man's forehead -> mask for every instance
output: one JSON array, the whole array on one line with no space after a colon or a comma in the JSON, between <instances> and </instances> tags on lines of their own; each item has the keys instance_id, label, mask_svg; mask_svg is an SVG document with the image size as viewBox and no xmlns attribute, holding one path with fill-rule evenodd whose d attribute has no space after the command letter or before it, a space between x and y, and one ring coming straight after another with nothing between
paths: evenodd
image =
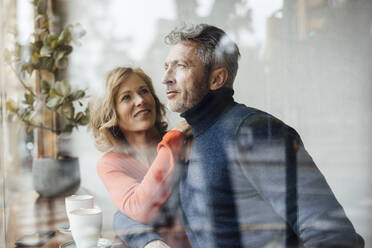
<instances>
[{"instance_id":1,"label":"man's forehead","mask_svg":"<svg viewBox=\"0 0 372 248\"><path fill-rule=\"evenodd\" d=\"M166 59L166 62L178 61L182 60L185 61L189 60L193 60L198 57L196 54L196 49L198 45L197 43L189 41L182 41L170 47L168 55Z\"/></svg>"}]
</instances>

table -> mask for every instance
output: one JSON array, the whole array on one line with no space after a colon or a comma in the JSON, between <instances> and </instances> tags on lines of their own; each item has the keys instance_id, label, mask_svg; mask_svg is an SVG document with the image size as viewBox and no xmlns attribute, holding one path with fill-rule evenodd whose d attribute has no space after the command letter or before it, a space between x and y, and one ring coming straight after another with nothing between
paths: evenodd
<instances>
[{"instance_id":1,"label":"table","mask_svg":"<svg viewBox=\"0 0 372 248\"><path fill-rule=\"evenodd\" d=\"M72 236L58 231L58 227L68 223L67 216L65 210L64 196L49 198L40 197L32 188L31 174L27 173L21 173L12 184L16 186L7 190L8 191L6 196L7 202L6 208L8 213L7 229L6 234L6 248L11 248L15 247L15 241L25 235L34 233L38 231L45 231L52 230L56 232L55 236L42 246L38 248L57 248L62 244L68 241L72 240ZM102 237L112 240L114 248L124 248L126 247L116 236L112 230L103 230ZM76 193L81 193L85 191L81 187ZM71 195L74 192L70 192L65 195Z\"/></svg>"}]
</instances>

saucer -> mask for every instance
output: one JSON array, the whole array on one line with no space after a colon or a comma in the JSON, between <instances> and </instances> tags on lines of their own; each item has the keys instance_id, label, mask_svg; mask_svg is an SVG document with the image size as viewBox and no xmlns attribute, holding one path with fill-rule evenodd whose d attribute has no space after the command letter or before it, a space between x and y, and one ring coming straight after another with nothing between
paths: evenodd
<instances>
[{"instance_id":1,"label":"saucer","mask_svg":"<svg viewBox=\"0 0 372 248\"><path fill-rule=\"evenodd\" d=\"M69 225L69 223L65 223L63 224L62 224L58 226L57 227L58 231L64 234L68 234L71 235L71 231Z\"/></svg>"},{"instance_id":2,"label":"saucer","mask_svg":"<svg viewBox=\"0 0 372 248\"><path fill-rule=\"evenodd\" d=\"M110 248L112 246L112 242L109 240L104 238L100 238L97 243L97 248ZM59 248L75 248L77 247L74 241L73 240L64 243L59 246Z\"/></svg>"}]
</instances>

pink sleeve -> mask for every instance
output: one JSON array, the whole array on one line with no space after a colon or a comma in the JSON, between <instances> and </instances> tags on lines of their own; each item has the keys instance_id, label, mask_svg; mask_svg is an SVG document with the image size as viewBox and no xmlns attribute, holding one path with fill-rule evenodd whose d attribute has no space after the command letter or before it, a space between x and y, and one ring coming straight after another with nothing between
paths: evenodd
<instances>
[{"instance_id":1,"label":"pink sleeve","mask_svg":"<svg viewBox=\"0 0 372 248\"><path fill-rule=\"evenodd\" d=\"M121 155L113 153L109 153L103 156L98 163L97 170L99 176L105 185L115 206L121 211L134 220L145 223L149 223L157 217L160 208L168 197L172 189L172 182L175 164L183 145L184 137L181 132L172 130L166 134L158 146L158 154L151 166L148 170L142 181L139 180L141 171L137 168L133 168L134 164L129 155Z\"/></svg>"}]
</instances>

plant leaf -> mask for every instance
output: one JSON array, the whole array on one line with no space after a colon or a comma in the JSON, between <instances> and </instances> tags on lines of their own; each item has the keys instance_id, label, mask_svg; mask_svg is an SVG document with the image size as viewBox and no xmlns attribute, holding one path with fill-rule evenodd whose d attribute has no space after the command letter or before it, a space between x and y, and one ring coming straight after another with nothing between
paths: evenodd
<instances>
[{"instance_id":1,"label":"plant leaf","mask_svg":"<svg viewBox=\"0 0 372 248\"><path fill-rule=\"evenodd\" d=\"M47 9L47 0L39 0L37 6L37 10L38 14L45 14Z\"/></svg>"},{"instance_id":2,"label":"plant leaf","mask_svg":"<svg viewBox=\"0 0 372 248\"><path fill-rule=\"evenodd\" d=\"M23 119L27 121L28 120L33 116L31 114L27 114L23 116Z\"/></svg>"},{"instance_id":3,"label":"plant leaf","mask_svg":"<svg viewBox=\"0 0 372 248\"><path fill-rule=\"evenodd\" d=\"M48 94L48 93L50 90L50 86L48 82L44 80L43 79L40 83L40 86L42 94Z\"/></svg>"},{"instance_id":4,"label":"plant leaf","mask_svg":"<svg viewBox=\"0 0 372 248\"><path fill-rule=\"evenodd\" d=\"M77 100L83 98L85 96L85 92L82 90L77 90L77 91L73 93L73 100Z\"/></svg>"},{"instance_id":5,"label":"plant leaf","mask_svg":"<svg viewBox=\"0 0 372 248\"><path fill-rule=\"evenodd\" d=\"M49 91L49 95L50 97L54 97L57 96L57 95L54 89L51 88Z\"/></svg>"},{"instance_id":6,"label":"plant leaf","mask_svg":"<svg viewBox=\"0 0 372 248\"><path fill-rule=\"evenodd\" d=\"M39 53L41 48L43 47L43 42L40 40L38 40L33 43L32 44L32 49L34 53Z\"/></svg>"},{"instance_id":7,"label":"plant leaf","mask_svg":"<svg viewBox=\"0 0 372 248\"><path fill-rule=\"evenodd\" d=\"M35 18L35 20L33 21L37 22L38 21L46 15L40 14L38 14ZM34 5L35 5L35 4L34 3Z\"/></svg>"},{"instance_id":8,"label":"plant leaf","mask_svg":"<svg viewBox=\"0 0 372 248\"><path fill-rule=\"evenodd\" d=\"M35 30L33 34L37 36L38 36L42 34L47 31L47 30L43 28L39 28ZM40 15L37 17L41 16L42 18L42 15Z\"/></svg>"},{"instance_id":9,"label":"plant leaf","mask_svg":"<svg viewBox=\"0 0 372 248\"><path fill-rule=\"evenodd\" d=\"M42 16L44 16L44 18L42 18L39 22L39 27L41 28L45 28L43 29L49 30L49 26L48 17L46 14Z\"/></svg>"},{"instance_id":10,"label":"plant leaf","mask_svg":"<svg viewBox=\"0 0 372 248\"><path fill-rule=\"evenodd\" d=\"M59 69L66 69L68 65L68 59L65 57L60 58L62 59L57 59L56 62L56 67Z\"/></svg>"},{"instance_id":11,"label":"plant leaf","mask_svg":"<svg viewBox=\"0 0 372 248\"><path fill-rule=\"evenodd\" d=\"M85 126L83 125L87 125L89 123L89 119L88 116L85 115L79 120L79 124Z\"/></svg>"},{"instance_id":12,"label":"plant leaf","mask_svg":"<svg viewBox=\"0 0 372 248\"><path fill-rule=\"evenodd\" d=\"M58 48L59 51L63 51L65 54L66 55L70 54L73 50L73 47L69 45L63 45L59 47Z\"/></svg>"},{"instance_id":13,"label":"plant leaf","mask_svg":"<svg viewBox=\"0 0 372 248\"><path fill-rule=\"evenodd\" d=\"M72 119L74 115L74 108L71 102L69 103L65 103L62 108L62 110L67 119Z\"/></svg>"},{"instance_id":14,"label":"plant leaf","mask_svg":"<svg viewBox=\"0 0 372 248\"><path fill-rule=\"evenodd\" d=\"M50 56L53 51L54 50L50 47L46 45L45 45L41 48L40 53L40 55L45 57Z\"/></svg>"},{"instance_id":15,"label":"plant leaf","mask_svg":"<svg viewBox=\"0 0 372 248\"><path fill-rule=\"evenodd\" d=\"M58 95L63 96L67 96L69 95L71 90L70 86L66 80L64 80L56 82L55 86L55 90Z\"/></svg>"},{"instance_id":16,"label":"plant leaf","mask_svg":"<svg viewBox=\"0 0 372 248\"><path fill-rule=\"evenodd\" d=\"M27 127L26 132L28 133L34 130L35 128L35 127L30 125L30 126Z\"/></svg>"},{"instance_id":17,"label":"plant leaf","mask_svg":"<svg viewBox=\"0 0 372 248\"><path fill-rule=\"evenodd\" d=\"M6 101L6 109L14 113L16 113L18 110L18 106L14 100L12 99L8 99L10 100Z\"/></svg>"},{"instance_id":18,"label":"plant leaf","mask_svg":"<svg viewBox=\"0 0 372 248\"><path fill-rule=\"evenodd\" d=\"M33 70L34 70L34 67L36 70L39 65L39 63L35 65L23 64L21 68L22 71L26 71L30 74L28 75L31 75Z\"/></svg>"},{"instance_id":19,"label":"plant leaf","mask_svg":"<svg viewBox=\"0 0 372 248\"><path fill-rule=\"evenodd\" d=\"M58 40L53 40L51 43L51 48L54 49L58 46Z\"/></svg>"},{"instance_id":20,"label":"plant leaf","mask_svg":"<svg viewBox=\"0 0 372 248\"><path fill-rule=\"evenodd\" d=\"M75 120L75 121L79 123L80 119L84 116L84 113L82 112L80 112L76 115Z\"/></svg>"},{"instance_id":21,"label":"plant leaf","mask_svg":"<svg viewBox=\"0 0 372 248\"><path fill-rule=\"evenodd\" d=\"M64 44L68 44L70 43L72 39L72 35L69 29L69 26L67 26L61 33L59 37L59 41L60 39Z\"/></svg>"},{"instance_id":22,"label":"plant leaf","mask_svg":"<svg viewBox=\"0 0 372 248\"><path fill-rule=\"evenodd\" d=\"M53 68L54 62L53 58L49 57L42 57L40 58L41 62L40 68L43 69L47 70L51 72L53 72Z\"/></svg>"},{"instance_id":23,"label":"plant leaf","mask_svg":"<svg viewBox=\"0 0 372 248\"><path fill-rule=\"evenodd\" d=\"M62 51L55 51L53 57L55 60L58 60L63 58L65 53Z\"/></svg>"},{"instance_id":24,"label":"plant leaf","mask_svg":"<svg viewBox=\"0 0 372 248\"><path fill-rule=\"evenodd\" d=\"M34 96L30 93L25 93L24 96L25 98L24 102L29 105L32 105L34 101Z\"/></svg>"},{"instance_id":25,"label":"plant leaf","mask_svg":"<svg viewBox=\"0 0 372 248\"><path fill-rule=\"evenodd\" d=\"M39 2L39 0L33 0L32 3L33 6L36 7L37 7L37 6Z\"/></svg>"},{"instance_id":26,"label":"plant leaf","mask_svg":"<svg viewBox=\"0 0 372 248\"><path fill-rule=\"evenodd\" d=\"M60 101L61 98L58 96L54 96L56 97L51 97L47 102L47 106L48 108L53 110L59 105Z\"/></svg>"},{"instance_id":27,"label":"plant leaf","mask_svg":"<svg viewBox=\"0 0 372 248\"><path fill-rule=\"evenodd\" d=\"M55 111L58 112L56 113L62 116L63 115L62 110L62 105L59 105Z\"/></svg>"},{"instance_id":28,"label":"plant leaf","mask_svg":"<svg viewBox=\"0 0 372 248\"><path fill-rule=\"evenodd\" d=\"M45 37L43 41L44 42L44 46L45 45L51 46L52 42L58 40L58 36L56 34L52 33L49 34Z\"/></svg>"},{"instance_id":29,"label":"plant leaf","mask_svg":"<svg viewBox=\"0 0 372 248\"><path fill-rule=\"evenodd\" d=\"M73 40L75 40L79 39L85 35L86 35L86 30L84 30L83 26L79 23L77 23L72 26L72 30L71 31L73 36Z\"/></svg>"},{"instance_id":30,"label":"plant leaf","mask_svg":"<svg viewBox=\"0 0 372 248\"><path fill-rule=\"evenodd\" d=\"M40 61L39 60L40 55L38 53L34 53L32 56L31 60L32 64L36 64Z\"/></svg>"},{"instance_id":31,"label":"plant leaf","mask_svg":"<svg viewBox=\"0 0 372 248\"><path fill-rule=\"evenodd\" d=\"M64 128L63 132L70 133L72 132L74 126L71 124L67 124Z\"/></svg>"}]
</instances>

